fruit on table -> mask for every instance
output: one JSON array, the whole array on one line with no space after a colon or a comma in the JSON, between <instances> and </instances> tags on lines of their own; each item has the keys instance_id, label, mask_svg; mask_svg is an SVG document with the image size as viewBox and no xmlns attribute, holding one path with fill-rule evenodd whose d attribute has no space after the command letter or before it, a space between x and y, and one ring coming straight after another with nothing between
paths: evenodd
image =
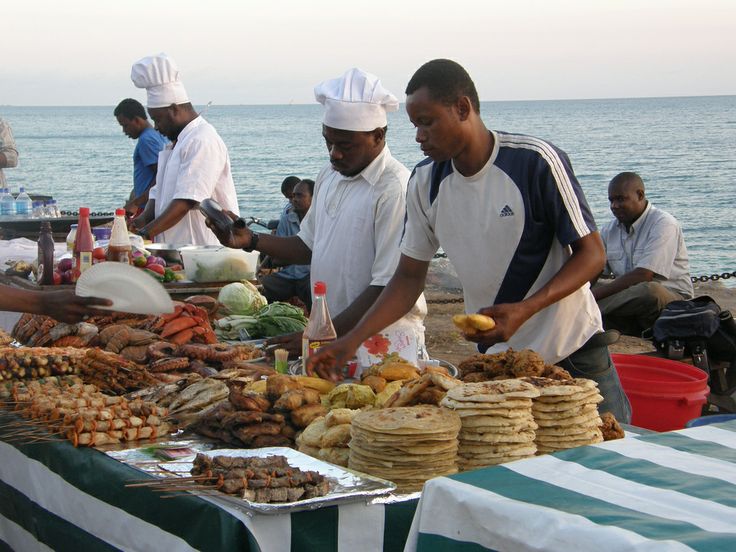
<instances>
[{"instance_id":1,"label":"fruit on table","mask_svg":"<svg viewBox=\"0 0 736 552\"><path fill-rule=\"evenodd\" d=\"M71 270L73 266L73 262L71 258L64 258L59 261L57 268L58 271L62 274L66 271Z\"/></svg>"},{"instance_id":2,"label":"fruit on table","mask_svg":"<svg viewBox=\"0 0 736 552\"><path fill-rule=\"evenodd\" d=\"M100 247L97 247L93 249L92 254L93 259L97 260L102 261L106 260L106 254L104 248Z\"/></svg>"},{"instance_id":3,"label":"fruit on table","mask_svg":"<svg viewBox=\"0 0 736 552\"><path fill-rule=\"evenodd\" d=\"M62 274L56 270L54 271L53 272L53 285L58 285L62 284L63 281Z\"/></svg>"}]
</instances>

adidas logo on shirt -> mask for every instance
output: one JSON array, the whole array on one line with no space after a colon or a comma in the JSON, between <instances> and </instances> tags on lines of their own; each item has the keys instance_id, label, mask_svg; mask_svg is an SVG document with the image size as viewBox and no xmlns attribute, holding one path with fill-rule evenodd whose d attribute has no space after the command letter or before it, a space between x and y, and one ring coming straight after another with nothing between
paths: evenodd
<instances>
[{"instance_id":1,"label":"adidas logo on shirt","mask_svg":"<svg viewBox=\"0 0 736 552\"><path fill-rule=\"evenodd\" d=\"M505 205L501 211L500 213L500 217L503 217L514 216L514 211L509 207L511 206Z\"/></svg>"}]
</instances>

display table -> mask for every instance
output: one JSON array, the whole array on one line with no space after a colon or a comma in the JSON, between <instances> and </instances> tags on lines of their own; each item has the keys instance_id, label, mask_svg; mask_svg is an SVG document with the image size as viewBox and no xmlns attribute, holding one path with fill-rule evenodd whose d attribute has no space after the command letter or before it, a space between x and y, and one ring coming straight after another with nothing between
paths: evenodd
<instances>
[{"instance_id":1,"label":"display table","mask_svg":"<svg viewBox=\"0 0 736 552\"><path fill-rule=\"evenodd\" d=\"M736 421L665 433L643 435L570 450L430 481L425 486L405 549L426 551L493 550L597 551L616 550L736 550Z\"/></svg>"},{"instance_id":2,"label":"display table","mask_svg":"<svg viewBox=\"0 0 736 552\"><path fill-rule=\"evenodd\" d=\"M211 499L182 493L170 498L148 488L125 488L126 482L143 478L144 474L93 449L75 448L68 442L45 442L21 445L1 440L6 429L0 428L0 550L10 549L19 551L42 550L94 551L115 549L145 551L211 550L215 551L254 550L273 551L290 550L349 551L402 550L417 503L413 500L391 504L359 502L290 514L264 515L221 505ZM6 427L8 416L3 416Z\"/></svg>"}]
</instances>

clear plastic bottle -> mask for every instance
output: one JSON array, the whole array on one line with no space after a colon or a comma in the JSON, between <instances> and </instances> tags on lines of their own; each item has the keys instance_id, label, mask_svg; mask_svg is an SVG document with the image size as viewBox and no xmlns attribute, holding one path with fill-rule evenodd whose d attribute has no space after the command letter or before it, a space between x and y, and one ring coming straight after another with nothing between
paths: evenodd
<instances>
[{"instance_id":1,"label":"clear plastic bottle","mask_svg":"<svg viewBox=\"0 0 736 552\"><path fill-rule=\"evenodd\" d=\"M33 201L32 204L32 209L31 218L37 219L40 218L40 206L39 208L40 202L38 201Z\"/></svg>"},{"instance_id":2,"label":"clear plastic bottle","mask_svg":"<svg viewBox=\"0 0 736 552\"><path fill-rule=\"evenodd\" d=\"M41 222L38 244L38 280L40 285L53 285L54 260L54 254L55 246L50 222Z\"/></svg>"},{"instance_id":3,"label":"clear plastic bottle","mask_svg":"<svg viewBox=\"0 0 736 552\"><path fill-rule=\"evenodd\" d=\"M308 358L313 355L322 347L326 344L335 340L337 336L331 319L326 301L326 283L319 281L314 283L314 297L309 319L308 323L303 333L302 340L302 360L305 371L306 369L306 363Z\"/></svg>"},{"instance_id":4,"label":"clear plastic bottle","mask_svg":"<svg viewBox=\"0 0 736 552\"><path fill-rule=\"evenodd\" d=\"M8 188L3 188L0 197L0 215L5 216L11 217L15 215L15 201L14 197L10 193Z\"/></svg>"},{"instance_id":5,"label":"clear plastic bottle","mask_svg":"<svg viewBox=\"0 0 736 552\"><path fill-rule=\"evenodd\" d=\"M73 223L70 227L70 231L66 237L66 244L68 252L73 252L77 229L78 225Z\"/></svg>"},{"instance_id":6,"label":"clear plastic bottle","mask_svg":"<svg viewBox=\"0 0 736 552\"><path fill-rule=\"evenodd\" d=\"M110 239L108 246L106 257L108 261L120 262L130 264L132 261L132 248L125 220L125 209L116 209Z\"/></svg>"},{"instance_id":7,"label":"clear plastic bottle","mask_svg":"<svg viewBox=\"0 0 736 552\"><path fill-rule=\"evenodd\" d=\"M79 215L78 224L74 247L74 273L75 281L84 271L92 266L92 254L94 247L94 239L91 230L89 218L91 210L87 207L79 207Z\"/></svg>"},{"instance_id":8,"label":"clear plastic bottle","mask_svg":"<svg viewBox=\"0 0 736 552\"><path fill-rule=\"evenodd\" d=\"M32 214L33 203L30 197L26 192L24 187L20 187L18 196L15 199L15 214L22 217L30 217Z\"/></svg>"}]
</instances>

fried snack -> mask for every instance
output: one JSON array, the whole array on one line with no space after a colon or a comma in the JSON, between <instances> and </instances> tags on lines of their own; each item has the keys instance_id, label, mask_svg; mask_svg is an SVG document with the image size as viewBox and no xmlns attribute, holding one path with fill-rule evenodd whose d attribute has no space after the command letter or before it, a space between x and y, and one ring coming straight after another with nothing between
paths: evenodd
<instances>
[{"instance_id":1,"label":"fried snack","mask_svg":"<svg viewBox=\"0 0 736 552\"><path fill-rule=\"evenodd\" d=\"M467 335L474 335L480 332L483 332L491 330L496 326L495 321L490 317L478 313L465 315L463 314L454 315L452 319L455 326Z\"/></svg>"},{"instance_id":2,"label":"fried snack","mask_svg":"<svg viewBox=\"0 0 736 552\"><path fill-rule=\"evenodd\" d=\"M327 413L327 408L320 404L312 404L310 405L303 406L291 412L291 419L294 425L299 428L305 428L315 419L321 416L325 416Z\"/></svg>"},{"instance_id":3,"label":"fried snack","mask_svg":"<svg viewBox=\"0 0 736 552\"><path fill-rule=\"evenodd\" d=\"M625 433L613 414L610 412L606 412L600 415L603 424L600 429L603 435L604 442L605 441L620 439L625 437Z\"/></svg>"},{"instance_id":4,"label":"fried snack","mask_svg":"<svg viewBox=\"0 0 736 552\"><path fill-rule=\"evenodd\" d=\"M383 408L385 404L394 394L400 390L404 382L400 380L388 383L384 390L377 394L375 399L374 406L377 408Z\"/></svg>"},{"instance_id":5,"label":"fried snack","mask_svg":"<svg viewBox=\"0 0 736 552\"><path fill-rule=\"evenodd\" d=\"M368 375L362 379L362 383L371 387L374 393L378 394L385 389L387 384L387 380L381 376L373 375Z\"/></svg>"},{"instance_id":6,"label":"fried snack","mask_svg":"<svg viewBox=\"0 0 736 552\"><path fill-rule=\"evenodd\" d=\"M271 400L276 400L288 391L302 388L300 384L290 376L286 375L277 374L269 377L266 381L266 396Z\"/></svg>"},{"instance_id":7,"label":"fried snack","mask_svg":"<svg viewBox=\"0 0 736 552\"><path fill-rule=\"evenodd\" d=\"M300 449L305 446L318 449L320 448L322 436L327 429L324 417L317 417L312 421L296 439L296 444Z\"/></svg>"},{"instance_id":8,"label":"fried snack","mask_svg":"<svg viewBox=\"0 0 736 552\"><path fill-rule=\"evenodd\" d=\"M368 385L352 384L340 384L333 389L327 396L327 402L330 408L349 408L353 409L373 405L375 401L375 395L372 389Z\"/></svg>"},{"instance_id":9,"label":"fried snack","mask_svg":"<svg viewBox=\"0 0 736 552\"><path fill-rule=\"evenodd\" d=\"M350 441L351 431L351 424L342 424L328 428L322 436L320 446L323 448L347 447Z\"/></svg>"},{"instance_id":10,"label":"fried snack","mask_svg":"<svg viewBox=\"0 0 736 552\"><path fill-rule=\"evenodd\" d=\"M293 377L298 383L304 387L318 391L321 394L328 394L335 386L333 382L317 377L297 375Z\"/></svg>"},{"instance_id":11,"label":"fried snack","mask_svg":"<svg viewBox=\"0 0 736 552\"><path fill-rule=\"evenodd\" d=\"M325 418L325 426L329 428L334 426L351 423L352 419L361 410L342 408L338 408L330 411Z\"/></svg>"},{"instance_id":12,"label":"fried snack","mask_svg":"<svg viewBox=\"0 0 736 552\"><path fill-rule=\"evenodd\" d=\"M378 375L388 381L405 380L409 380L417 378L419 376L419 372L417 368L410 364L402 362L392 362L383 366L380 370Z\"/></svg>"}]
</instances>

